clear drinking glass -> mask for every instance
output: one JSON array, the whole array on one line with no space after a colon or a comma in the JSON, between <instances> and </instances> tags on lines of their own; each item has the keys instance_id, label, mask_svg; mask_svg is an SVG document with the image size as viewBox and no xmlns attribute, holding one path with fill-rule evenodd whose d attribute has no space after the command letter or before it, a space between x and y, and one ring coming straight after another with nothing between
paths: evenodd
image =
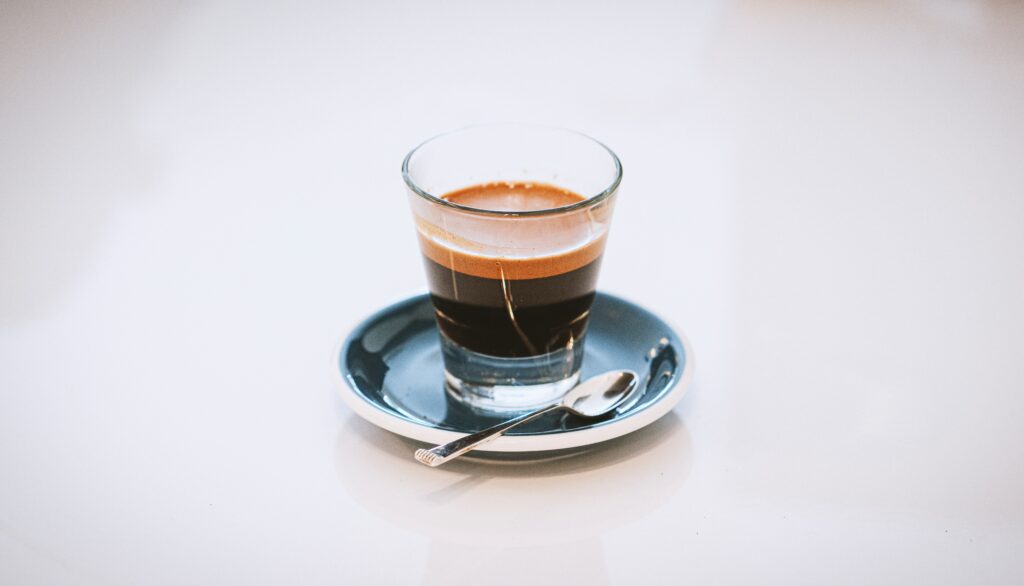
<instances>
[{"instance_id":1,"label":"clear drinking glass","mask_svg":"<svg viewBox=\"0 0 1024 586\"><path fill-rule=\"evenodd\" d=\"M440 334L448 392L474 408L495 411L522 411L554 402L579 380L587 321L622 170L618 157L602 143L576 132L554 128L505 124L471 127L440 135L417 146L406 156L402 168L417 229Z\"/></svg>"}]
</instances>

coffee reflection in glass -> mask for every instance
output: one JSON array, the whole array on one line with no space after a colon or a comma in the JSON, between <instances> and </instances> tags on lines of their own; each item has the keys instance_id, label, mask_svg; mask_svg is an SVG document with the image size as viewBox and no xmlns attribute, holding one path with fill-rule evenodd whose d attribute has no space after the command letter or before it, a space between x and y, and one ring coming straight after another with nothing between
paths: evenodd
<instances>
[{"instance_id":1,"label":"coffee reflection in glass","mask_svg":"<svg viewBox=\"0 0 1024 586\"><path fill-rule=\"evenodd\" d=\"M515 125L473 126L424 141L407 155L403 167L440 335L448 392L474 408L490 411L523 411L551 403L578 382L588 318L622 169L617 156L604 145L584 135L563 129Z\"/></svg>"}]
</instances>

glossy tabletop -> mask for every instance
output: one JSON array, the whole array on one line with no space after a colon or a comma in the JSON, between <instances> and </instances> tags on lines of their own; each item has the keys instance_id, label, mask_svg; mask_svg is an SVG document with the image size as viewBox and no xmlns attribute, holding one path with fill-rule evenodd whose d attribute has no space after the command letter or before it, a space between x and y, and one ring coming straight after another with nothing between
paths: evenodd
<instances>
[{"instance_id":1,"label":"glossy tabletop","mask_svg":"<svg viewBox=\"0 0 1024 586\"><path fill-rule=\"evenodd\" d=\"M1013 3L963 1L795 2L124 2L45 3L16 0L0 8L0 584L40 584L1011 584L1024 573L1024 267L1024 9ZM505 120L560 125L592 134L616 150L626 169L599 286L655 311L687 334L697 357L693 384L674 410L651 426L586 453L530 461L469 459L431 470L411 459L415 444L365 423L339 399L332 353L350 328L381 307L423 290L424 279L398 165L408 149L431 134L470 123Z\"/></svg>"}]
</instances>

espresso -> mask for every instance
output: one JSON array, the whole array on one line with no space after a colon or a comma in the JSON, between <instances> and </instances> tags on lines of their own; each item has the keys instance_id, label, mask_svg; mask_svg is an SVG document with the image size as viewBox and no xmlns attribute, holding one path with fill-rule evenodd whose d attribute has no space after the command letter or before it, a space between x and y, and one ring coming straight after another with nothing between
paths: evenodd
<instances>
[{"instance_id":1,"label":"espresso","mask_svg":"<svg viewBox=\"0 0 1024 586\"><path fill-rule=\"evenodd\" d=\"M587 215L570 214L564 218L536 220L525 217L495 220L488 230L489 241L513 243L532 242L542 251L534 255L519 248L515 253L452 240L453 235L435 238L421 230L421 247L438 324L443 334L458 345L478 353L501 357L535 356L571 347L582 339L593 298L604 242L603 233L590 237ZM582 201L583 196L548 184L500 182L473 186L446 194L443 199L473 208L502 211L526 211L556 208Z\"/></svg>"}]
</instances>

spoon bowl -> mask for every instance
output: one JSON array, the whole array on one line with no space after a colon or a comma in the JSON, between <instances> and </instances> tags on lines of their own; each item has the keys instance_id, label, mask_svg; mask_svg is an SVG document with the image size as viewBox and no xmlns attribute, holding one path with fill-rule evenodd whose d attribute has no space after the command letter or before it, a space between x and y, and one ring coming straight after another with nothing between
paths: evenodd
<instances>
[{"instance_id":1,"label":"spoon bowl","mask_svg":"<svg viewBox=\"0 0 1024 586\"><path fill-rule=\"evenodd\" d=\"M592 377L581 383L566 393L560 402L563 408L577 416L591 418L598 417L610 412L623 403L636 387L638 383L639 377L631 371L611 371Z\"/></svg>"}]
</instances>

